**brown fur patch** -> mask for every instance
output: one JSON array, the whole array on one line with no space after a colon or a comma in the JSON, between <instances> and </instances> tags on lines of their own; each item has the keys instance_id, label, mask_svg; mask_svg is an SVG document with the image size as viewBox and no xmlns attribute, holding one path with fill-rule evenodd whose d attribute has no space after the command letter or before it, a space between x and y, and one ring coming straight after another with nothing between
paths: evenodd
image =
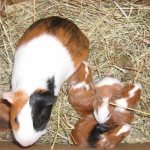
<instances>
[{"instance_id":1,"label":"brown fur patch","mask_svg":"<svg viewBox=\"0 0 150 150\"><path fill-rule=\"evenodd\" d=\"M9 112L10 114L10 105L5 101L1 99L0 102L0 131L4 131L10 129Z\"/></svg>"},{"instance_id":2,"label":"brown fur patch","mask_svg":"<svg viewBox=\"0 0 150 150\"><path fill-rule=\"evenodd\" d=\"M87 83L93 83L92 78L90 67L88 65L86 66L83 62L81 63L80 64L78 68L75 73L71 76L70 81L69 79L70 84L75 83L75 84L78 83L85 81ZM87 66L88 73L87 75L86 68Z\"/></svg>"},{"instance_id":3,"label":"brown fur patch","mask_svg":"<svg viewBox=\"0 0 150 150\"><path fill-rule=\"evenodd\" d=\"M88 115L92 113L93 113L93 103L95 96L95 91L92 80L90 68L88 66L88 73L87 75L86 68L87 66L83 63L81 63L79 67L75 73L73 75L70 80L70 82L68 88L68 94L69 98L68 99L73 108L80 114L83 115ZM89 89L88 90L82 87L77 89L74 89L74 85L79 84L82 82L85 82L89 87Z\"/></svg>"},{"instance_id":4,"label":"brown fur patch","mask_svg":"<svg viewBox=\"0 0 150 150\"><path fill-rule=\"evenodd\" d=\"M17 91L13 93L14 95L13 103L10 109L10 121L12 129L17 130L19 127L19 125L16 119L16 118L23 107L26 103L28 99L28 96L22 91Z\"/></svg>"},{"instance_id":5,"label":"brown fur patch","mask_svg":"<svg viewBox=\"0 0 150 150\"><path fill-rule=\"evenodd\" d=\"M94 117L93 116L92 114L91 116L87 116L89 117L79 119L75 126L75 130L74 128L71 133L72 135L72 137L74 144L78 144L76 145L81 146L83 147L88 146L88 138L91 131L96 124L97 123Z\"/></svg>"},{"instance_id":6,"label":"brown fur patch","mask_svg":"<svg viewBox=\"0 0 150 150\"><path fill-rule=\"evenodd\" d=\"M103 102L102 98L106 97L110 99L111 99L113 95L119 92L122 88L123 87L119 84L116 84L112 85L103 85L105 86L96 87L96 98L94 100L93 105L95 110L98 110L101 106ZM112 111L111 106L109 106L109 110Z\"/></svg>"},{"instance_id":7,"label":"brown fur patch","mask_svg":"<svg viewBox=\"0 0 150 150\"><path fill-rule=\"evenodd\" d=\"M132 121L134 117L134 113L129 111L122 112L118 111L120 112L113 110L111 114L112 114L112 115L109 121L108 120L109 123L115 125L113 124L118 125L126 123L131 123L131 121Z\"/></svg>"},{"instance_id":8,"label":"brown fur patch","mask_svg":"<svg viewBox=\"0 0 150 150\"><path fill-rule=\"evenodd\" d=\"M126 136L127 138L127 136L130 132L131 131L124 132L117 136L116 134L118 133L116 132L120 132L119 131L123 126L124 125L121 125L117 126L117 127L113 129L108 132L104 133L103 135L105 139L106 140L101 139L101 140L97 142L97 147L99 147L99 146L107 149L111 149L117 146L117 144L119 144Z\"/></svg>"},{"instance_id":9,"label":"brown fur patch","mask_svg":"<svg viewBox=\"0 0 150 150\"><path fill-rule=\"evenodd\" d=\"M134 88L134 84L127 84L123 89L113 95L113 96L110 100L110 102L115 102L115 100L123 98L126 98L127 100L127 107L132 108L134 108L136 106L140 99L141 90L137 90L131 98L127 98L129 97L129 92ZM110 122L115 122L116 124L131 123L132 119L133 121L134 116L134 112L132 112L128 110L124 110L124 112L120 112L120 110L118 114L118 110L114 109L117 107L111 106L110 107L112 113L112 117L110 118Z\"/></svg>"},{"instance_id":10,"label":"brown fur patch","mask_svg":"<svg viewBox=\"0 0 150 150\"><path fill-rule=\"evenodd\" d=\"M93 101L95 97L95 92L93 92L93 88L92 90L84 91L83 90L75 91L74 94L69 94L69 101L72 106L79 114L83 115L87 115L92 113L93 111Z\"/></svg>"},{"instance_id":11,"label":"brown fur patch","mask_svg":"<svg viewBox=\"0 0 150 150\"><path fill-rule=\"evenodd\" d=\"M105 85L100 87L96 87L96 95L102 97L106 97L110 98L116 93L122 89L122 86L119 84L116 84L112 85Z\"/></svg>"},{"instance_id":12,"label":"brown fur patch","mask_svg":"<svg viewBox=\"0 0 150 150\"><path fill-rule=\"evenodd\" d=\"M137 106L137 105L140 100L141 90L139 89L135 92L134 96L129 99L128 100L128 107L129 107L133 108Z\"/></svg>"},{"instance_id":13,"label":"brown fur patch","mask_svg":"<svg viewBox=\"0 0 150 150\"><path fill-rule=\"evenodd\" d=\"M18 44L18 46L19 46L28 42L36 37L40 36L42 34L50 34L56 36L60 41L68 50L71 56L75 66L77 68L79 63L88 58L89 43L88 39L81 31L72 21L58 17L50 17L48 18L42 19L36 22L29 27L24 34L20 40Z\"/></svg>"}]
</instances>

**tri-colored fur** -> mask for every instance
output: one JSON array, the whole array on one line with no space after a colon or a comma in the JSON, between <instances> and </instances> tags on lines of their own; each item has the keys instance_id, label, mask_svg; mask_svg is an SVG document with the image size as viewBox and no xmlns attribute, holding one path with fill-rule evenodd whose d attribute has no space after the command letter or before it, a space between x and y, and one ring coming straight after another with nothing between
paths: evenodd
<instances>
[{"instance_id":1,"label":"tri-colored fur","mask_svg":"<svg viewBox=\"0 0 150 150\"><path fill-rule=\"evenodd\" d=\"M78 66L82 61L87 59L88 56L89 42L87 38L75 24L71 21L67 19L53 16L48 18L42 19L36 22L28 28L21 38L18 44L14 59L14 63L12 73L12 91L3 93L2 98L6 100L11 104L10 109L10 122L16 141L21 145L25 147L31 145L35 142L44 134L46 130L46 126L50 116L53 106L55 103L61 87L64 81L68 80L71 75L75 72Z\"/></svg>"},{"instance_id":2,"label":"tri-colored fur","mask_svg":"<svg viewBox=\"0 0 150 150\"><path fill-rule=\"evenodd\" d=\"M100 125L105 124L103 125L108 125L108 131L99 136L95 138L95 141L92 140L92 146L99 147L109 148L113 148L119 143L130 133L131 125L130 125L134 117L134 113L128 110L124 109L125 108L130 107L128 108L132 108L136 107L140 99L141 90L142 88L140 84L139 83L135 83L133 84L128 84L125 86L124 86L115 92L112 96L108 98L108 105L103 106L104 101L103 101L106 96L105 94L105 97L101 96L99 98L99 93L103 93L103 89L97 91L98 95L97 99L95 99L94 104L94 115L96 119ZM105 109L102 107L107 107L105 108L109 111L102 112L107 114L104 115L98 111L100 111L100 109ZM117 107L110 105L110 102L114 103L119 106Z\"/></svg>"},{"instance_id":3,"label":"tri-colored fur","mask_svg":"<svg viewBox=\"0 0 150 150\"><path fill-rule=\"evenodd\" d=\"M133 84L129 84L125 86L117 79L109 77L101 78L94 86L91 78L90 67L87 75L86 67L87 69L87 64L82 63L81 65L74 75L68 87L69 101L74 109L80 114L80 117L71 133L74 144L83 147L90 146L94 147L113 148L125 138L129 133L131 128L130 124L134 117L134 113L124 109L110 105L110 101L111 102L118 104L123 107L130 107L132 108L136 106L140 98L141 85L137 83ZM92 93L94 95L89 97L88 93ZM121 100L127 99L126 104ZM92 85L92 88L85 88L90 86L88 85ZM85 85L80 83L87 83ZM89 77L87 82L87 78L84 77ZM92 115L94 111L94 116Z\"/></svg>"}]
</instances>

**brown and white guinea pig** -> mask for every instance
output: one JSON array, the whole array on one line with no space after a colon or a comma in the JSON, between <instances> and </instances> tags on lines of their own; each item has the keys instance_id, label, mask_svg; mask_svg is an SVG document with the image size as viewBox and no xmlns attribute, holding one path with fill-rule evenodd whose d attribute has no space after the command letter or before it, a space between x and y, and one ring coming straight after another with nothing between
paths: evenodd
<instances>
[{"instance_id":1,"label":"brown and white guinea pig","mask_svg":"<svg viewBox=\"0 0 150 150\"><path fill-rule=\"evenodd\" d=\"M51 112L52 108L55 103L60 90L61 85L65 81L74 73L78 66L82 61L86 60L88 56L89 42L87 38L75 24L71 21L67 19L62 18L53 16L51 17L39 20L29 27L20 40L15 54L14 63L12 73L12 91L10 92L3 93L2 98L6 100L11 103L10 114L10 122L15 138L18 143L24 147L30 146L40 138L45 132L47 123L50 117Z\"/></svg>"},{"instance_id":2,"label":"brown and white guinea pig","mask_svg":"<svg viewBox=\"0 0 150 150\"><path fill-rule=\"evenodd\" d=\"M139 101L142 87L140 83L136 83L132 84L128 84L121 89L117 92L115 92L111 98L107 97L100 97L96 99L95 98L94 107L94 115L99 124L93 128L93 129L90 135L91 137L89 138L92 146L98 147L98 146L106 148L113 148L120 142L129 134L131 127L131 123L134 117L134 113L124 108L128 108L126 107L132 108L136 107L138 102ZM108 127L108 131L104 133L102 135L98 134L101 133L101 128L100 130L99 126L103 126L101 125ZM109 104L110 102L114 103L120 107L116 107ZM100 94L103 91L99 91Z\"/></svg>"},{"instance_id":3,"label":"brown and white guinea pig","mask_svg":"<svg viewBox=\"0 0 150 150\"><path fill-rule=\"evenodd\" d=\"M70 79L69 81L68 88L68 100L69 102L72 106L80 115L85 116L89 115L93 113L93 101L95 97L95 91L92 80L91 71L87 63L86 62L82 62L77 70Z\"/></svg>"},{"instance_id":4,"label":"brown and white guinea pig","mask_svg":"<svg viewBox=\"0 0 150 150\"><path fill-rule=\"evenodd\" d=\"M4 131L10 128L9 115L10 111L10 107L9 103L8 103L5 101L1 99L0 100L0 131Z\"/></svg>"},{"instance_id":5,"label":"brown and white guinea pig","mask_svg":"<svg viewBox=\"0 0 150 150\"><path fill-rule=\"evenodd\" d=\"M90 134L90 138L89 139L91 146L96 147L101 147L106 149L110 149L114 148L125 138L129 135L131 127L131 125L129 124L116 125L116 126L110 128L108 124L97 124L92 130ZM102 132L101 126L102 127L106 128L106 131ZM99 130L99 134L98 132Z\"/></svg>"},{"instance_id":6,"label":"brown and white guinea pig","mask_svg":"<svg viewBox=\"0 0 150 150\"><path fill-rule=\"evenodd\" d=\"M103 133L108 132L109 128L110 127L106 124L98 124L94 116L93 115L92 113L91 115L85 116L87 117L79 118L79 119L75 125L75 128L72 130L71 135L73 143L80 147L98 147L102 146L97 142L100 142L102 138L101 137Z\"/></svg>"}]
</instances>

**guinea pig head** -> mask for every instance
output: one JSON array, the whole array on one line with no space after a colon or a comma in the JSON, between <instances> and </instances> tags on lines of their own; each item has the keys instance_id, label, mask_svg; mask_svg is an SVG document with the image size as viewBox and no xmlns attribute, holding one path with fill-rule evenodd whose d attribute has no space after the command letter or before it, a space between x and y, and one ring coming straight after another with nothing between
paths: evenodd
<instances>
[{"instance_id":1,"label":"guinea pig head","mask_svg":"<svg viewBox=\"0 0 150 150\"><path fill-rule=\"evenodd\" d=\"M70 86L69 90L73 90L74 91L79 89L80 90L84 89L88 90L90 88L89 85L90 84L92 83L92 79L91 72L90 68L86 62L82 62L79 66L77 70L72 76L69 81L69 86L70 84L69 88Z\"/></svg>"},{"instance_id":2,"label":"guinea pig head","mask_svg":"<svg viewBox=\"0 0 150 150\"><path fill-rule=\"evenodd\" d=\"M115 93L119 91L123 88L121 82L117 79L109 77L106 77L100 80L100 81L96 83L96 98L95 98L93 103L94 111L94 115L96 119L99 123L104 123L109 120L109 119L111 115L111 111L112 111L109 106L109 103L111 98Z\"/></svg>"},{"instance_id":3,"label":"guinea pig head","mask_svg":"<svg viewBox=\"0 0 150 150\"><path fill-rule=\"evenodd\" d=\"M10 122L13 133L16 140L21 146L26 147L31 145L37 141L45 132L47 130L45 130L48 120L49 120L53 104L54 104L56 99L54 95L53 97L50 92L48 90L44 90L38 89L29 96L23 91L19 90L18 91L10 92L3 93L3 99L7 100L11 105L10 108Z\"/></svg>"}]
</instances>

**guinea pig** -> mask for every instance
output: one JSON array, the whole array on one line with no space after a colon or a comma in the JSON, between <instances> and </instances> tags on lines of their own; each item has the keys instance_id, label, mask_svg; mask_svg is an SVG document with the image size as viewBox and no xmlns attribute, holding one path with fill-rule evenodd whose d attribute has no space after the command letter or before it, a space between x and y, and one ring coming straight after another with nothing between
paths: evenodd
<instances>
[{"instance_id":1,"label":"guinea pig","mask_svg":"<svg viewBox=\"0 0 150 150\"><path fill-rule=\"evenodd\" d=\"M71 135L73 143L80 147L100 147L100 143L99 145L95 145L95 140L98 143L101 139L100 135L103 136L101 135L109 130L109 126L106 124L98 124L96 120L93 115L92 113L91 115L89 115L85 117L85 116L81 118L79 118L79 119L75 125L75 128L71 131ZM98 138L99 136L99 140L98 142Z\"/></svg>"},{"instance_id":2,"label":"guinea pig","mask_svg":"<svg viewBox=\"0 0 150 150\"><path fill-rule=\"evenodd\" d=\"M137 104L140 98L141 91L142 87L141 84L137 83L133 83L135 84L128 84L122 88L122 89L117 92L111 97L99 97L95 99L94 104L94 115L96 119L99 123L106 123L107 119L108 120L112 122L120 122L120 124L129 122L133 119L133 115L134 115L132 112L125 109L123 108L131 107L129 108L133 108L138 105ZM115 107L111 105L110 105L110 101L111 102L117 105L119 107ZM128 117L126 118L121 116L125 114L129 114L127 115ZM105 113L104 114L103 116L101 112ZM103 91L99 91L99 93L101 92Z\"/></svg>"},{"instance_id":3,"label":"guinea pig","mask_svg":"<svg viewBox=\"0 0 150 150\"><path fill-rule=\"evenodd\" d=\"M106 97L102 97L95 99L94 106L94 115L96 119L100 125L107 125L108 127L108 131L101 135L99 134L99 130L94 127L96 129L93 129L94 132L90 134L92 138L91 142L93 146L98 147L98 146L106 148L113 148L119 143L130 133L131 125L130 125L134 117L134 113L126 109L127 107L132 108L136 107L139 100L140 100L140 96L142 87L140 83L136 83L132 84L128 84L125 86L120 90L113 94L112 98ZM111 105L110 102L115 104L117 105L116 107ZM99 91L99 93L101 92L103 91ZM94 133L96 132L97 134Z\"/></svg>"},{"instance_id":4,"label":"guinea pig","mask_svg":"<svg viewBox=\"0 0 150 150\"><path fill-rule=\"evenodd\" d=\"M93 102L94 108L94 115L98 122L100 123L104 123L108 120L110 116L110 112L108 108L109 108L109 101L110 99L115 93L120 91L123 87L122 83L117 79L112 77L105 77L101 79L95 83L96 91L96 97ZM97 108L98 106L98 110ZM99 107L100 106L102 107ZM97 117L98 116L100 117Z\"/></svg>"},{"instance_id":5,"label":"guinea pig","mask_svg":"<svg viewBox=\"0 0 150 150\"><path fill-rule=\"evenodd\" d=\"M89 42L87 38L75 24L68 19L54 16L37 21L28 28L23 35L20 40L18 44L14 59L14 62L12 72L12 80L11 84L12 88L12 91L3 93L2 98L6 100L11 104L10 111L10 123L16 140L21 146L26 147L31 145L37 141L45 132L47 123L50 117L53 106L55 103L61 87L64 81L68 80L71 75L75 72L78 67L80 63L88 58Z\"/></svg>"},{"instance_id":6,"label":"guinea pig","mask_svg":"<svg viewBox=\"0 0 150 150\"><path fill-rule=\"evenodd\" d=\"M90 143L92 147L101 147L106 149L110 149L114 148L125 138L129 135L131 127L131 125L129 124L116 125L116 127L114 124L114 127L111 127L107 124L97 124L97 126L94 126L94 127L91 132L89 138L89 143ZM107 130L104 132L100 132L102 131L101 126L107 127Z\"/></svg>"},{"instance_id":7,"label":"guinea pig","mask_svg":"<svg viewBox=\"0 0 150 150\"><path fill-rule=\"evenodd\" d=\"M89 115L93 113L93 102L95 95L95 90L93 84L91 75L91 71L87 63L86 62L82 62L77 70L73 75L70 80L68 86L68 100L69 102L72 106L82 117L85 116Z\"/></svg>"}]
</instances>

